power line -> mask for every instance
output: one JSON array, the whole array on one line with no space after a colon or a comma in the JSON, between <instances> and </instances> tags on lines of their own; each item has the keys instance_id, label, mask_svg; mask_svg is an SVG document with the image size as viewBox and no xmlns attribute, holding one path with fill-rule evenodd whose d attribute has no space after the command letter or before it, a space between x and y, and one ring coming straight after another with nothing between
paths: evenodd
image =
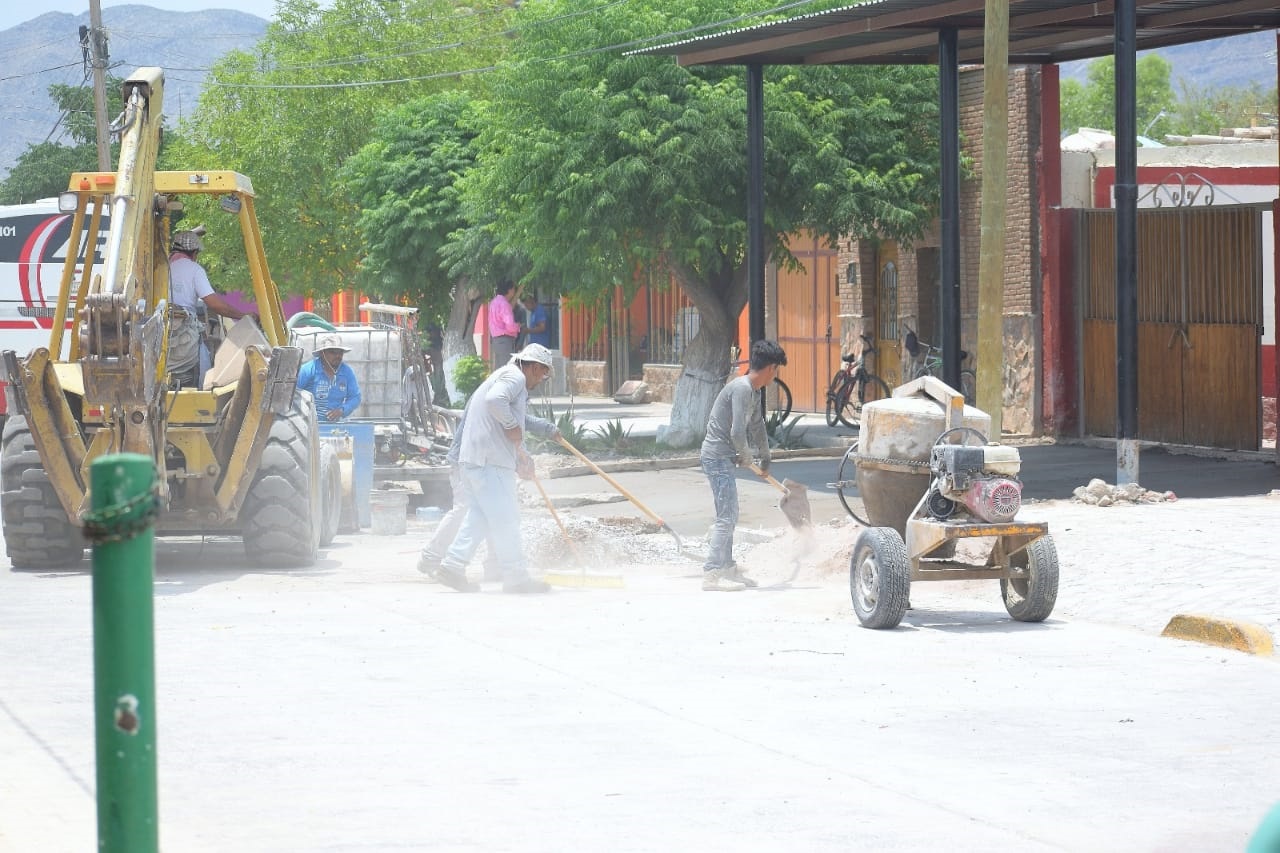
<instances>
[{"instance_id":1,"label":"power line","mask_svg":"<svg viewBox=\"0 0 1280 853\"><path fill-rule=\"evenodd\" d=\"M80 61L75 62L34 71L4 77L0 77L0 82L27 78L53 71L77 67L81 65Z\"/></svg>"}]
</instances>

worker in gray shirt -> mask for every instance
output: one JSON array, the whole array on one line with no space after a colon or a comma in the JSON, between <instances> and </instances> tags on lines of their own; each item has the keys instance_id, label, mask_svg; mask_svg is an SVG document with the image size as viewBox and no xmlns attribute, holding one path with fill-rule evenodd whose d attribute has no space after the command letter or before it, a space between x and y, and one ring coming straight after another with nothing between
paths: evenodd
<instances>
[{"instance_id":1,"label":"worker in gray shirt","mask_svg":"<svg viewBox=\"0 0 1280 853\"><path fill-rule=\"evenodd\" d=\"M758 586L757 582L745 575L733 560L733 537L739 515L739 506L734 467L748 467L754 462L767 472L771 459L767 433L761 410L759 392L776 377L778 367L787 364L786 352L773 340L757 340L752 344L747 374L730 381L718 394L713 404L706 434L700 452L701 465L709 481L717 517L710 531L709 553L704 568L703 591L735 591Z\"/></svg>"},{"instance_id":2,"label":"worker in gray shirt","mask_svg":"<svg viewBox=\"0 0 1280 853\"><path fill-rule=\"evenodd\" d=\"M492 373L473 394L464 413L465 425L458 440L458 460L461 467L461 478L470 501L464 522L433 576L441 583L462 592L478 592L478 586L466 579L466 569L480 541L487 537L502 573L504 593L541 593L551 589L547 583L529 576L522 547L516 477L532 477L533 463L523 444L525 430L553 439L559 432L552 422L527 414L529 392L551 375L553 359L548 348L532 343L511 357L510 362Z\"/></svg>"}]
</instances>

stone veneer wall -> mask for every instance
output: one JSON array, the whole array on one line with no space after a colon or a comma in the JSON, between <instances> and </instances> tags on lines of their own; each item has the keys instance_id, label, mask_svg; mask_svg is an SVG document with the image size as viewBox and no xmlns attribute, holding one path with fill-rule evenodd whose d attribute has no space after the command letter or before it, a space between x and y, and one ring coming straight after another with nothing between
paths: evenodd
<instances>
[{"instance_id":1,"label":"stone veneer wall","mask_svg":"<svg viewBox=\"0 0 1280 853\"><path fill-rule=\"evenodd\" d=\"M572 361L570 371L570 387L574 395L593 396L610 396L604 387L605 373L605 363L601 361Z\"/></svg>"},{"instance_id":2,"label":"stone veneer wall","mask_svg":"<svg viewBox=\"0 0 1280 853\"><path fill-rule=\"evenodd\" d=\"M681 365L646 363L642 369L643 380L649 387L649 400L658 402L673 403L676 384L683 370Z\"/></svg>"}]
</instances>

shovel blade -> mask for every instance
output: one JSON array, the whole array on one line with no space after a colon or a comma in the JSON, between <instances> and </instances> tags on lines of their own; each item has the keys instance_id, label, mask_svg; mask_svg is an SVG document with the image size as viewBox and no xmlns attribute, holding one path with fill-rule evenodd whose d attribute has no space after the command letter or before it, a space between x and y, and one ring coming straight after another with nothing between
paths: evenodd
<instances>
[{"instance_id":1,"label":"shovel blade","mask_svg":"<svg viewBox=\"0 0 1280 853\"><path fill-rule=\"evenodd\" d=\"M802 483L789 479L783 479L784 492L779 505L791 526L797 528L807 527L811 522L811 509L807 493L807 487Z\"/></svg>"}]
</instances>

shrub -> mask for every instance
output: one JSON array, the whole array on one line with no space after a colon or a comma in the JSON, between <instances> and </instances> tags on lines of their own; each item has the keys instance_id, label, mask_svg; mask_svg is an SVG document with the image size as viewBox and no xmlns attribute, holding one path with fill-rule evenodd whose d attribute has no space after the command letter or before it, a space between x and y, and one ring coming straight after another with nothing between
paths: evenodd
<instances>
[{"instance_id":1,"label":"shrub","mask_svg":"<svg viewBox=\"0 0 1280 853\"><path fill-rule=\"evenodd\" d=\"M459 359L455 365L453 373L454 384L458 391L467 399L483 382L489 373L487 365L483 359L474 355L468 355Z\"/></svg>"},{"instance_id":2,"label":"shrub","mask_svg":"<svg viewBox=\"0 0 1280 853\"><path fill-rule=\"evenodd\" d=\"M803 442L804 430L794 431L801 418L801 415L795 415L789 423L784 423L776 411L770 415L766 423L766 430L770 439L771 445L779 449L797 449L805 446Z\"/></svg>"},{"instance_id":3,"label":"shrub","mask_svg":"<svg viewBox=\"0 0 1280 853\"><path fill-rule=\"evenodd\" d=\"M598 438L598 442L603 449L620 453L629 450L632 444L630 436L632 427L623 428L621 420L614 419L599 427L594 428L593 431Z\"/></svg>"}]
</instances>

